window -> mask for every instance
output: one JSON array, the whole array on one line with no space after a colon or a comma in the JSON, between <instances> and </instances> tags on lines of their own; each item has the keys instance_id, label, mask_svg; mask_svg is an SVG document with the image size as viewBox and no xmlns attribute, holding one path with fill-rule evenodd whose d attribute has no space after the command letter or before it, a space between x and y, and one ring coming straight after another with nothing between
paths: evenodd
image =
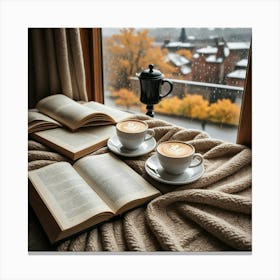
<instances>
[{"instance_id":1,"label":"window","mask_svg":"<svg viewBox=\"0 0 280 280\"><path fill-rule=\"evenodd\" d=\"M212 137L221 139L231 142L236 142L241 107L247 71L251 37L251 29L245 28L185 28L121 29L103 28L102 33L104 87L104 103L109 106L115 106L124 110L146 113L146 106L140 102L140 83L135 74L147 69L149 64L154 64L155 68L162 72L166 78L173 81L173 89L172 93L155 105L154 110L157 118L188 128L203 129ZM167 92L168 87L162 89Z\"/></svg>"}]
</instances>

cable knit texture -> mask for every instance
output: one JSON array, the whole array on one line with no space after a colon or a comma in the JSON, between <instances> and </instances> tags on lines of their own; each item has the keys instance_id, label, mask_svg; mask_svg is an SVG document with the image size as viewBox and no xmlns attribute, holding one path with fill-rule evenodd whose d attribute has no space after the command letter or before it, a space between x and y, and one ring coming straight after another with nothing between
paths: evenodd
<instances>
[{"instance_id":1,"label":"cable knit texture","mask_svg":"<svg viewBox=\"0 0 280 280\"><path fill-rule=\"evenodd\" d=\"M161 196L153 200L146 205L141 206L85 232L56 245L57 251L88 251L93 252L108 251L112 252L133 251L143 252L164 251L206 252L215 251L252 251L252 228L251 211L252 207L251 188L251 150L241 145L227 143L221 140L211 138L205 133L201 131L176 127L164 122L141 115L135 117L144 120L155 132L155 137L158 143L169 140L181 140L192 144L198 152L203 155L205 172L200 179L189 184L178 186L168 185L157 182L147 175L144 168L144 163L155 151L137 158L126 158L120 157L123 161L162 192ZM29 171L59 161L68 161L65 157L37 142L29 140ZM108 153L109 149L105 147L92 154Z\"/></svg>"}]
</instances>

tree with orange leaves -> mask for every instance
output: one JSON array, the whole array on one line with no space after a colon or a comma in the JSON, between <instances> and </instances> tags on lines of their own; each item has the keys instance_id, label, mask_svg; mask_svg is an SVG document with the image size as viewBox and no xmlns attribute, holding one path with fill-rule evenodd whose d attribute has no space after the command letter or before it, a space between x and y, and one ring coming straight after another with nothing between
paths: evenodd
<instances>
[{"instance_id":1,"label":"tree with orange leaves","mask_svg":"<svg viewBox=\"0 0 280 280\"><path fill-rule=\"evenodd\" d=\"M239 121L240 112L240 108L237 104L233 103L228 99L221 99L217 101L217 102L210 105L208 113L209 115L209 120L213 122L232 124L237 125Z\"/></svg>"},{"instance_id":2,"label":"tree with orange leaves","mask_svg":"<svg viewBox=\"0 0 280 280\"><path fill-rule=\"evenodd\" d=\"M174 67L165 62L167 51L153 45L154 39L148 35L149 30L137 31L132 28L127 29L121 29L120 34L115 34L105 40L104 45L105 52L106 54L104 63L105 67L104 71L107 78L107 84L109 89L118 90L122 88L130 88L130 77L135 77L136 73L139 73L148 68L148 64L154 64L156 69L158 69L168 77L174 71Z\"/></svg>"},{"instance_id":3,"label":"tree with orange leaves","mask_svg":"<svg viewBox=\"0 0 280 280\"><path fill-rule=\"evenodd\" d=\"M182 115L182 109L181 111L182 104L182 100L177 97L178 96L175 96L171 97L161 100L162 101L154 106L154 111L160 113L172 115Z\"/></svg>"},{"instance_id":4,"label":"tree with orange leaves","mask_svg":"<svg viewBox=\"0 0 280 280\"><path fill-rule=\"evenodd\" d=\"M182 100L181 110L183 115L191 118L198 119L206 119L208 115L208 101L204 99L201 95L195 94L187 94Z\"/></svg>"},{"instance_id":5,"label":"tree with orange leaves","mask_svg":"<svg viewBox=\"0 0 280 280\"><path fill-rule=\"evenodd\" d=\"M128 109L132 106L135 105L139 105L140 102L138 97L134 94L134 92L124 88L123 88L118 91L113 92L112 95L115 99L115 101L114 99L115 104L120 106L125 107Z\"/></svg>"},{"instance_id":6,"label":"tree with orange leaves","mask_svg":"<svg viewBox=\"0 0 280 280\"><path fill-rule=\"evenodd\" d=\"M159 104L155 105L155 111L161 113L174 115L183 116L196 119L203 119L201 120L207 119L208 115L208 101L204 99L201 95L195 94L189 95L191 94L187 94L183 99L180 99L176 96L172 97L162 100Z\"/></svg>"}]
</instances>

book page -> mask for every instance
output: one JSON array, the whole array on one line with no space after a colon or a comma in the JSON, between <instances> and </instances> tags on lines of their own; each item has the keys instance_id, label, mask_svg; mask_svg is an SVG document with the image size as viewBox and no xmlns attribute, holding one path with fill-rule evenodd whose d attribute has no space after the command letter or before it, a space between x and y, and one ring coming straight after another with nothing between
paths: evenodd
<instances>
[{"instance_id":1,"label":"book page","mask_svg":"<svg viewBox=\"0 0 280 280\"><path fill-rule=\"evenodd\" d=\"M72 227L102 212L111 212L111 210L101 199L75 170L68 162L59 162L41 168L28 173L28 177L53 216L56 220L62 230Z\"/></svg>"},{"instance_id":2,"label":"book page","mask_svg":"<svg viewBox=\"0 0 280 280\"><path fill-rule=\"evenodd\" d=\"M57 128L45 131L37 132L35 134L45 139L74 153L87 148L93 145L100 143L100 142L110 138L115 132L115 126L111 125L96 127L88 127L79 129L74 132L68 130L64 128Z\"/></svg>"},{"instance_id":3,"label":"book page","mask_svg":"<svg viewBox=\"0 0 280 280\"><path fill-rule=\"evenodd\" d=\"M41 130L57 127L61 127L61 124L49 117L37 111L33 110L28 110L28 132L30 133Z\"/></svg>"},{"instance_id":4,"label":"book page","mask_svg":"<svg viewBox=\"0 0 280 280\"><path fill-rule=\"evenodd\" d=\"M94 112L91 109L84 106L66 96L62 94L55 94L57 95L52 95L45 98L41 100L37 103L36 108L41 112L49 116L67 126L72 129L76 129L79 125L82 120Z\"/></svg>"},{"instance_id":5,"label":"book page","mask_svg":"<svg viewBox=\"0 0 280 280\"><path fill-rule=\"evenodd\" d=\"M124 120L133 116L133 114L116 109L110 107L103 104L92 101L89 102L84 104L83 106L90 108L97 111L102 112L110 116L117 122Z\"/></svg>"},{"instance_id":6,"label":"book page","mask_svg":"<svg viewBox=\"0 0 280 280\"><path fill-rule=\"evenodd\" d=\"M85 157L77 161L73 166L102 198L115 212L125 204L131 201L150 196L152 196L160 192L141 177L141 176L119 159L115 156L109 153L104 154Z\"/></svg>"},{"instance_id":7,"label":"book page","mask_svg":"<svg viewBox=\"0 0 280 280\"><path fill-rule=\"evenodd\" d=\"M36 121L42 121L40 120L47 122L53 123L59 125L59 123L51 118L43 114L38 112L39 111L32 110L28 110L28 123L30 123Z\"/></svg>"}]
</instances>

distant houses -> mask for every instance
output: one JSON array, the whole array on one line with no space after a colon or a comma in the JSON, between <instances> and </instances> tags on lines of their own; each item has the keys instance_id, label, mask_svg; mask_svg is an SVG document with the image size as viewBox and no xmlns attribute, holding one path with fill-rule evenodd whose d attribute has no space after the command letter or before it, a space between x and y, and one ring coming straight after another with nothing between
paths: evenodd
<instances>
[{"instance_id":1,"label":"distant houses","mask_svg":"<svg viewBox=\"0 0 280 280\"><path fill-rule=\"evenodd\" d=\"M183 28L177 42L171 42L166 40L162 46L162 48L168 49L169 53L166 59L180 70L180 79L209 83L224 84L234 86L243 87L246 79L246 69L248 61L248 55L250 47L250 42L227 42L222 38L213 37L203 40L197 40L194 38L189 39ZM176 53L181 50L185 49L190 51L192 55L192 59L187 59L183 56Z\"/></svg>"}]
</instances>

